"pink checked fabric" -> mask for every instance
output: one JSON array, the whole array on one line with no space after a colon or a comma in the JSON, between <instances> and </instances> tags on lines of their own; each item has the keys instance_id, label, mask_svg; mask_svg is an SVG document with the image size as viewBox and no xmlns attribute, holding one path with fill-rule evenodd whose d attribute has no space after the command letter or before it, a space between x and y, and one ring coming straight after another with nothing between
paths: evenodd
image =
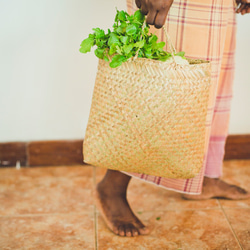
<instances>
[{"instance_id":1,"label":"pink checked fabric","mask_svg":"<svg viewBox=\"0 0 250 250\"><path fill-rule=\"evenodd\" d=\"M170 179L141 174L131 173L125 173L140 179L160 186L168 189L184 193L197 194L201 193L204 175L208 177L216 178L222 176L222 166L224 154L225 141L228 133L229 118L230 110L230 103L232 96L232 87L234 75L234 63L236 31L236 25L234 7L234 0L217 1L213 0L175 0L168 15L165 26L177 51L186 51L186 57L202 59L211 61L212 65L212 79L215 83L209 103L206 125L206 152L204 152L204 160L203 167L199 175L191 179ZM127 0L128 13L133 13L137 8L133 0ZM151 32L156 34L162 41L166 41L163 31L152 28Z\"/></svg>"}]
</instances>

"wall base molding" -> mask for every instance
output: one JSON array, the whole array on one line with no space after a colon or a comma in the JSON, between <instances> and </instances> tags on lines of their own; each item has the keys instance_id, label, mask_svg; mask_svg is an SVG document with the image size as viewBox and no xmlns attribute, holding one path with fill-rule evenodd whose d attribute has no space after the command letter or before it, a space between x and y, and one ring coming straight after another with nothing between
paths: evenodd
<instances>
[{"instance_id":1,"label":"wall base molding","mask_svg":"<svg viewBox=\"0 0 250 250\"><path fill-rule=\"evenodd\" d=\"M0 167L16 166L17 162L20 162L21 166L46 166L69 165L74 165L83 164L83 157L82 150L83 140L60 140L56 141L54 140L52 141L43 141L21 142L12 142L0 143Z\"/></svg>"},{"instance_id":2,"label":"wall base molding","mask_svg":"<svg viewBox=\"0 0 250 250\"><path fill-rule=\"evenodd\" d=\"M52 141L44 141L22 142L8 142L0 143L0 167L4 167L15 166L20 163L21 166L48 166L71 165L84 165L83 161L83 157L82 150L83 140L60 140L56 141L54 140ZM225 148L225 160L240 159L250 159L250 133L245 135L230 135L228 136Z\"/></svg>"}]
</instances>

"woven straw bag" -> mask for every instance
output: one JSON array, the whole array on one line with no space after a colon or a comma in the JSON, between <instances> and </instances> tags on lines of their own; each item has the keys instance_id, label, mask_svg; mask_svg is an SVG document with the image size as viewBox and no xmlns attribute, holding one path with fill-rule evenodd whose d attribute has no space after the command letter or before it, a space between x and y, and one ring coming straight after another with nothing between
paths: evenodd
<instances>
[{"instance_id":1,"label":"woven straw bag","mask_svg":"<svg viewBox=\"0 0 250 250\"><path fill-rule=\"evenodd\" d=\"M109 63L99 59L98 71L96 78L90 113L83 146L84 156L84 162L95 166L128 172L141 173L169 178L191 178L198 174L203 164L205 145L205 125L208 101L211 84L211 71L209 62L200 60L189 60L190 65L181 66L174 62L170 64L165 62L142 58L136 58L126 62L116 68L110 68Z\"/></svg>"}]
</instances>

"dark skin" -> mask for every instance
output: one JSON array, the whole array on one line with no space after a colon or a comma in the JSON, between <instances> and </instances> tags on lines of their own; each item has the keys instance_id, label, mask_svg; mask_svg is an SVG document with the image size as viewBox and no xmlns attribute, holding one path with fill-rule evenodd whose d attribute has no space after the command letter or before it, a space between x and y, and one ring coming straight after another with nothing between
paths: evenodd
<instances>
[{"instance_id":1,"label":"dark skin","mask_svg":"<svg viewBox=\"0 0 250 250\"><path fill-rule=\"evenodd\" d=\"M131 177L118 171L111 170L107 170L106 174L100 183L99 182L96 188L96 204L107 225L112 232L120 236L128 236L128 237L148 234L149 230L136 216L133 212L127 200L127 190ZM229 184L217 178L212 178L204 177L202 194L198 195L183 195L183 198L188 199L195 199L200 200L209 199L217 197L235 200L250 198L250 193L243 189L237 186ZM135 0L137 7L140 8L143 14L147 15L146 19L147 23L156 27L156 28L160 28L164 25L167 15L174 0ZM237 0L237 5L236 13L240 13L243 15L250 12L250 0Z\"/></svg>"},{"instance_id":2,"label":"dark skin","mask_svg":"<svg viewBox=\"0 0 250 250\"><path fill-rule=\"evenodd\" d=\"M174 0L135 0L135 2L138 8L140 8L142 13L147 16L145 21L149 24L154 26L159 29L163 26L166 20L167 15L172 4ZM237 3L236 9L236 13L240 13L243 15L249 13L250 13L250 0L236 0L236 5Z\"/></svg>"},{"instance_id":3,"label":"dark skin","mask_svg":"<svg viewBox=\"0 0 250 250\"><path fill-rule=\"evenodd\" d=\"M241 15L243 15L249 13L250 13L250 0L236 0L237 7L236 8L236 13L241 13Z\"/></svg>"},{"instance_id":4,"label":"dark skin","mask_svg":"<svg viewBox=\"0 0 250 250\"><path fill-rule=\"evenodd\" d=\"M166 20L167 15L171 6L173 2L173 0L135 0L137 7L140 8L142 13L147 16L146 18L146 22L151 25L153 25L157 28L161 28L164 24Z\"/></svg>"}]
</instances>

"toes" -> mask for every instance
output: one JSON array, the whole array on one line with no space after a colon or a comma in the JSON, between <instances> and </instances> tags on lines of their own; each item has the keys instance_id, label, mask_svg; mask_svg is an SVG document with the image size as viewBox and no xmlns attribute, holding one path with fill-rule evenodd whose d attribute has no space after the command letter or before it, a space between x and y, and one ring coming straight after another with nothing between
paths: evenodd
<instances>
[{"instance_id":1,"label":"toes","mask_svg":"<svg viewBox=\"0 0 250 250\"><path fill-rule=\"evenodd\" d=\"M126 230L126 235L127 237L131 237L132 235L130 231L127 232Z\"/></svg>"},{"instance_id":2,"label":"toes","mask_svg":"<svg viewBox=\"0 0 250 250\"><path fill-rule=\"evenodd\" d=\"M112 227L114 228L110 230L114 232L114 234L119 235L119 231L118 227Z\"/></svg>"},{"instance_id":3,"label":"toes","mask_svg":"<svg viewBox=\"0 0 250 250\"><path fill-rule=\"evenodd\" d=\"M150 230L138 219L136 222L136 227L138 230L140 235L146 235L150 233Z\"/></svg>"},{"instance_id":4,"label":"toes","mask_svg":"<svg viewBox=\"0 0 250 250\"><path fill-rule=\"evenodd\" d=\"M129 237L133 236L131 230L130 226L129 228L125 228L126 232L126 236Z\"/></svg>"},{"instance_id":5,"label":"toes","mask_svg":"<svg viewBox=\"0 0 250 250\"><path fill-rule=\"evenodd\" d=\"M141 234L145 234L143 233L144 231L142 230L142 233L140 233L140 229L136 228L134 225L129 223L130 224L120 225L114 228L113 229L112 231L116 234L120 236L132 237L140 235Z\"/></svg>"},{"instance_id":6,"label":"toes","mask_svg":"<svg viewBox=\"0 0 250 250\"><path fill-rule=\"evenodd\" d=\"M150 233L150 230L140 222L141 223L137 224L137 227L135 228L137 228L140 235L146 235Z\"/></svg>"},{"instance_id":7,"label":"toes","mask_svg":"<svg viewBox=\"0 0 250 250\"><path fill-rule=\"evenodd\" d=\"M118 235L123 236L127 235L126 234L125 228L124 225L120 225L118 228Z\"/></svg>"},{"instance_id":8,"label":"toes","mask_svg":"<svg viewBox=\"0 0 250 250\"><path fill-rule=\"evenodd\" d=\"M144 228L139 228L139 233L142 235L146 235L150 233L149 229L146 227L142 227Z\"/></svg>"},{"instance_id":9,"label":"toes","mask_svg":"<svg viewBox=\"0 0 250 250\"><path fill-rule=\"evenodd\" d=\"M146 235L150 233L150 230L143 224L142 223L139 219L137 219L135 225L136 229L137 227L138 233L138 234L142 235Z\"/></svg>"},{"instance_id":10,"label":"toes","mask_svg":"<svg viewBox=\"0 0 250 250\"><path fill-rule=\"evenodd\" d=\"M228 192L229 193L228 196L232 199L246 199L250 198L250 193L244 189L235 185L232 185Z\"/></svg>"},{"instance_id":11,"label":"toes","mask_svg":"<svg viewBox=\"0 0 250 250\"><path fill-rule=\"evenodd\" d=\"M131 229L132 235L133 236L138 236L139 234L138 230L136 230L138 229L134 227Z\"/></svg>"},{"instance_id":12,"label":"toes","mask_svg":"<svg viewBox=\"0 0 250 250\"><path fill-rule=\"evenodd\" d=\"M139 231L133 224L129 224L129 226L130 227L126 228L126 236L135 237L133 236L138 236L139 235Z\"/></svg>"},{"instance_id":13,"label":"toes","mask_svg":"<svg viewBox=\"0 0 250 250\"><path fill-rule=\"evenodd\" d=\"M131 237L138 236L140 234L137 228L132 224L125 224L127 225L120 226L119 233L120 236L124 236Z\"/></svg>"},{"instance_id":14,"label":"toes","mask_svg":"<svg viewBox=\"0 0 250 250\"><path fill-rule=\"evenodd\" d=\"M238 186L234 185L232 186L236 191L237 192L241 194L247 194L248 192L244 189Z\"/></svg>"}]
</instances>

